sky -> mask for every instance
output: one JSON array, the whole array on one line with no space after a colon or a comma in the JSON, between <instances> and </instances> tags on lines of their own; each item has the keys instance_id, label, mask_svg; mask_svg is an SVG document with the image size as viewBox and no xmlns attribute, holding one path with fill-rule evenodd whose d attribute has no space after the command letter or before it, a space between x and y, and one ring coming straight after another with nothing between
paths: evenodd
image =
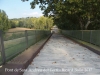
<instances>
[{"instance_id":1,"label":"sky","mask_svg":"<svg viewBox=\"0 0 100 75\"><path fill-rule=\"evenodd\" d=\"M39 17L43 15L42 12L44 12L40 10L38 5L37 7L36 5L36 8L35 9L31 9L30 1L31 2L33 1L31 0L24 2L20 1L22 0L0 0L0 9L5 11L8 16L9 19L18 18L31 17Z\"/></svg>"}]
</instances>

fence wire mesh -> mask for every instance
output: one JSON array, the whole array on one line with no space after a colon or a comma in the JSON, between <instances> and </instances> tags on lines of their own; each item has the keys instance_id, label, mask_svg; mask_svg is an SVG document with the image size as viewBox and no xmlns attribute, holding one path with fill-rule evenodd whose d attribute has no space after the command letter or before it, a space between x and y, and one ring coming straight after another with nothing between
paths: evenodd
<instances>
[{"instance_id":1,"label":"fence wire mesh","mask_svg":"<svg viewBox=\"0 0 100 75\"><path fill-rule=\"evenodd\" d=\"M28 30L26 31L12 32L8 32L4 33L3 37L4 41L4 48L6 60L7 61L11 59L17 55L22 52L29 47L42 39L48 36L49 34L50 36L50 31L48 30ZM0 51L0 64L4 63L2 61L2 56Z\"/></svg>"},{"instance_id":2,"label":"fence wire mesh","mask_svg":"<svg viewBox=\"0 0 100 75\"><path fill-rule=\"evenodd\" d=\"M25 50L26 45L25 32L26 31L21 31L23 32L9 32L5 33L4 38L4 46L6 59L7 61L11 58L15 56L17 54L23 51L24 50Z\"/></svg>"},{"instance_id":3,"label":"fence wire mesh","mask_svg":"<svg viewBox=\"0 0 100 75\"><path fill-rule=\"evenodd\" d=\"M0 65L2 63L1 52L0 53Z\"/></svg>"},{"instance_id":4,"label":"fence wire mesh","mask_svg":"<svg viewBox=\"0 0 100 75\"><path fill-rule=\"evenodd\" d=\"M95 45L100 46L100 30L62 30L62 34L70 36L75 38L78 39L88 42Z\"/></svg>"}]
</instances>

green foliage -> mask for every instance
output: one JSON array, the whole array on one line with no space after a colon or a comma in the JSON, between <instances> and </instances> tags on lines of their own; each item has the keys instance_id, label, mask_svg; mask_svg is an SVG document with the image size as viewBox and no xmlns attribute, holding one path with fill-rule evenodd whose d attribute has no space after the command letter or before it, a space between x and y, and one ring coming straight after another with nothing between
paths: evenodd
<instances>
[{"instance_id":1,"label":"green foliage","mask_svg":"<svg viewBox=\"0 0 100 75\"><path fill-rule=\"evenodd\" d=\"M34 28L39 29L49 29L53 26L53 22L52 18L45 17L41 16L43 17L37 18L34 22Z\"/></svg>"},{"instance_id":2,"label":"green foliage","mask_svg":"<svg viewBox=\"0 0 100 75\"><path fill-rule=\"evenodd\" d=\"M40 5L38 6L42 9L40 10L44 10L44 15L47 16L53 16L54 18L54 22L57 26L58 25L59 28L64 29L83 29L81 30L88 29L100 29L99 25L98 21L99 23L100 17L100 0L33 0L31 3L31 8L33 8L34 9L36 5ZM25 1L27 0L23 0L21 1Z\"/></svg>"},{"instance_id":3,"label":"green foliage","mask_svg":"<svg viewBox=\"0 0 100 75\"><path fill-rule=\"evenodd\" d=\"M23 27L28 28L32 29L30 28L39 29L50 29L53 25L53 18L45 17L44 16L37 18L31 17L25 18L15 19L11 20L11 26L12 28L17 27Z\"/></svg>"},{"instance_id":4,"label":"green foliage","mask_svg":"<svg viewBox=\"0 0 100 75\"><path fill-rule=\"evenodd\" d=\"M11 21L10 20L10 24L11 28L16 28L15 22Z\"/></svg>"},{"instance_id":5,"label":"green foliage","mask_svg":"<svg viewBox=\"0 0 100 75\"><path fill-rule=\"evenodd\" d=\"M19 21L18 25L19 27L23 27L24 23L23 21Z\"/></svg>"},{"instance_id":6,"label":"green foliage","mask_svg":"<svg viewBox=\"0 0 100 75\"><path fill-rule=\"evenodd\" d=\"M25 27L30 28L30 29L34 27L34 22L35 18L27 18L24 20L25 26Z\"/></svg>"},{"instance_id":7,"label":"green foliage","mask_svg":"<svg viewBox=\"0 0 100 75\"><path fill-rule=\"evenodd\" d=\"M10 28L10 25L7 14L4 12L6 11L0 10L0 30L6 31L6 30Z\"/></svg>"}]
</instances>

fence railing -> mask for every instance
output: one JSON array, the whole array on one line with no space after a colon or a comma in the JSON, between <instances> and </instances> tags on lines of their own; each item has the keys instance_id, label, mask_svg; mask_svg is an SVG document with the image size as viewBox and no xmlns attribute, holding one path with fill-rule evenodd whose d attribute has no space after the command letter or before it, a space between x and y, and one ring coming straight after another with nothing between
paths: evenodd
<instances>
[{"instance_id":1,"label":"fence railing","mask_svg":"<svg viewBox=\"0 0 100 75\"><path fill-rule=\"evenodd\" d=\"M70 36L75 38L78 39L88 42L95 45L100 46L100 30L62 30L62 32L61 30L62 34Z\"/></svg>"},{"instance_id":2,"label":"fence railing","mask_svg":"<svg viewBox=\"0 0 100 75\"><path fill-rule=\"evenodd\" d=\"M37 42L43 38L48 37L46 36L50 35L50 31L48 30L28 30L24 31L14 32L10 32L2 33L4 32L0 31L0 65L3 64L17 55L25 50L29 47Z\"/></svg>"}]
</instances>

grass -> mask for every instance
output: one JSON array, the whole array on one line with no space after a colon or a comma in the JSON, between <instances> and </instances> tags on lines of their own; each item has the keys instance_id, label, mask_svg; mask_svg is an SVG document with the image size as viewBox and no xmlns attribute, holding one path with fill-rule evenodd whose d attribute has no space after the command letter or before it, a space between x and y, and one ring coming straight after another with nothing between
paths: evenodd
<instances>
[{"instance_id":1,"label":"grass","mask_svg":"<svg viewBox=\"0 0 100 75\"><path fill-rule=\"evenodd\" d=\"M7 31L10 32L15 32L20 31L31 30L35 30L33 29L20 27L15 27L17 28L12 28Z\"/></svg>"},{"instance_id":2,"label":"grass","mask_svg":"<svg viewBox=\"0 0 100 75\"><path fill-rule=\"evenodd\" d=\"M10 47L14 47L13 46L25 41L26 41L26 38L25 37L21 37L21 38L14 39L12 40L4 41L4 43L5 49Z\"/></svg>"},{"instance_id":3,"label":"grass","mask_svg":"<svg viewBox=\"0 0 100 75\"><path fill-rule=\"evenodd\" d=\"M25 50L26 48L26 42L22 42L22 43L16 45L5 50L6 59L7 61L13 58L21 52Z\"/></svg>"},{"instance_id":4,"label":"grass","mask_svg":"<svg viewBox=\"0 0 100 75\"><path fill-rule=\"evenodd\" d=\"M4 41L11 40L23 37L25 37L25 31L23 32L8 32L4 34Z\"/></svg>"}]
</instances>

